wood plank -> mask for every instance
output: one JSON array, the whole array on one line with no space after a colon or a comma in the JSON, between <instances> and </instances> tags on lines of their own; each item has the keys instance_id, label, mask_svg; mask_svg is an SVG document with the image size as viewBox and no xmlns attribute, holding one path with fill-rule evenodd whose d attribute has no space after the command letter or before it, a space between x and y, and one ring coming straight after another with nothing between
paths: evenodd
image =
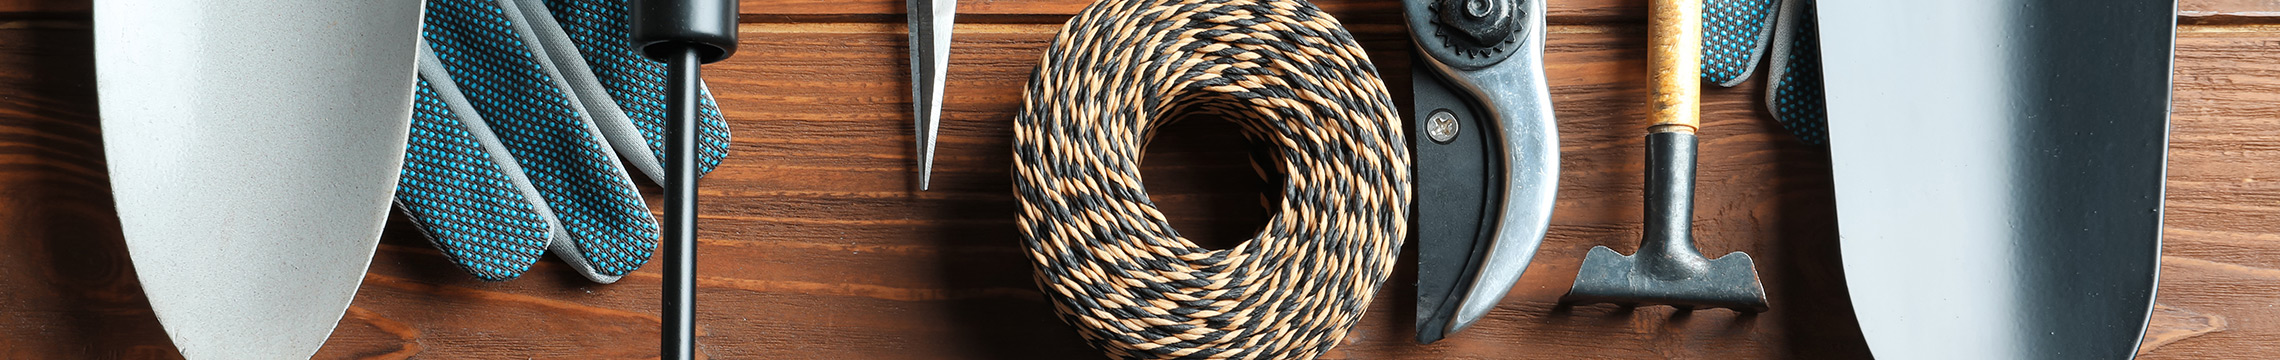
<instances>
[{"instance_id":1,"label":"wood plank","mask_svg":"<svg viewBox=\"0 0 2280 360\"><path fill-rule=\"evenodd\" d=\"M710 68L713 84L740 134L772 134L737 138L734 158L707 181L705 285L707 304L749 304L755 308L707 310L707 352L724 358L1082 358L1094 356L1051 312L1034 288L1013 231L1007 170L1010 124L1031 66L1056 26L994 25L967 27L954 63L934 191L913 193L900 34L892 25L843 24L819 31L813 26L747 25L745 49L779 56L739 58ZM1663 347L1673 355L1713 357L1824 357L1862 354L1857 332L1795 330L1851 327L1834 270L1825 159L1763 123L1755 88L1719 92L1710 102L1703 179L1718 193L1699 202L1706 216L1701 227L1709 250L1749 250L1775 270L1768 283L1783 311L1741 320L1728 313L1698 314L1672 324L1668 308L1621 315L1612 306L1552 310L1551 303L1574 273L1575 257L1546 255L1513 300L1470 334L1429 347L1410 343L1410 270L1398 273L1362 327L1332 358L1489 357L1581 353L1639 356ZM357 306L366 312L351 321L393 322L417 329L416 343L432 353L506 356L496 344L539 341L539 358L586 352L572 341L533 339L527 323L546 318L544 332L589 334L615 342L647 344L655 282L650 271L619 285L589 286L550 262L527 279L497 284L475 282L447 267L408 232L394 232ZM1639 117L1638 32L1587 27L1553 37L1551 63L1562 95L1568 169L1564 201L1547 254L1578 254L1598 243L1631 249L1639 219L1640 131ZM1151 187L1178 225L1247 230L1257 225L1194 215L1257 197L1208 182L1213 172L1244 174L1236 166L1201 166L1158 159L1148 163ZM1374 52L1397 95L1407 93L1406 43L1396 27L1359 35ZM405 344L379 332L343 332L327 354L377 354L400 351ZM1154 151L1238 160L1240 147L1167 140ZM517 308L561 298L554 316ZM1518 353L1507 347L1515 341L1538 344ZM525 321L465 321L477 316Z\"/></svg>"},{"instance_id":2,"label":"wood plank","mask_svg":"<svg viewBox=\"0 0 2280 360\"><path fill-rule=\"evenodd\" d=\"M823 19L901 22L906 6L904 0L739 0L746 22L775 22ZM1059 23L1094 2L1061 0L993 0L993 1L961 1L958 14L960 23L979 22ZM1547 20L1552 23L1573 24L1618 21L1643 22L1645 5L1642 1L1610 0L1572 0L1546 3ZM1371 0L1318 0L1313 3L1348 23L1370 20L1398 23L1401 10L1400 2Z\"/></svg>"},{"instance_id":3,"label":"wood plank","mask_svg":"<svg viewBox=\"0 0 2280 360\"><path fill-rule=\"evenodd\" d=\"M144 359L176 356L142 293L120 232L108 185L95 109L92 37L84 22L16 22L0 25L0 358Z\"/></svg>"},{"instance_id":4,"label":"wood plank","mask_svg":"<svg viewBox=\"0 0 2280 360\"><path fill-rule=\"evenodd\" d=\"M898 21L906 6L902 0L739 0L745 22L836 21ZM960 14L963 22L1058 22L1087 5L1090 1L1052 0L961 1ZM2280 23L2280 2L2269 0L2179 0L2178 5L2181 22L2193 24L2219 24ZM1566 0L1546 3L1547 20L1554 24L1576 24L1618 22L1639 23L1644 21L1644 2L1637 0ZM92 0L0 0L0 18L53 17L62 14L83 14L89 11ZM1358 19L1367 16L1392 18L1400 13L1396 2L1372 0L1322 0L1315 3L1341 18Z\"/></svg>"},{"instance_id":5,"label":"wood plank","mask_svg":"<svg viewBox=\"0 0 2280 360\"><path fill-rule=\"evenodd\" d=\"M1011 224L1008 129L1024 83L1053 24L962 24L934 191L914 193L901 27L892 23L760 24L744 26L747 55L707 69L738 134L732 159L706 182L702 350L713 358L1005 359L1099 357L1056 319L1033 285ZM1561 26L1550 35L1550 65L1563 140L1562 196L1551 237L1525 280L1489 319L1458 337L1426 347L1409 342L1413 268L1399 269L1360 326L1331 359L1541 358L1586 355L1618 358L1852 358L1864 355L1835 259L1833 205L1825 154L1790 141L1765 115L1758 87L1707 90L1697 228L1706 252L1747 251L1759 258L1777 310L1750 318L1711 310L1681 316L1663 308L1624 312L1610 306L1556 307L1550 302L1565 290L1583 250L1602 243L1629 252L1638 236L1643 84L1641 34L1629 26ZM177 358L141 295L112 214L93 99L90 39L84 21L40 21L0 25L0 310L0 358ZM2267 311L2280 300L2280 182L2280 135L2270 117L2280 113L2280 28L2204 25L2180 33L2163 285L2147 358L2268 358L2280 356L2280 315ZM319 358L644 358L655 344L657 267L649 267L616 285L592 285L551 259L515 282L477 282L449 265L399 219L392 225L358 299ZM1233 239L1253 229L1257 194L1223 179L1249 174L1226 127L1197 126L1156 146L1144 171L1156 198L1181 228ZM1406 46L1398 24L1350 20L1398 96L1408 92Z\"/></svg>"},{"instance_id":6,"label":"wood plank","mask_svg":"<svg viewBox=\"0 0 2280 360\"><path fill-rule=\"evenodd\" d=\"M2280 337L2280 314L2269 310L2280 305L2280 169L2280 127L2273 126L2274 114L2280 114L2280 37L2268 27L2246 32L2237 27L2189 27L2180 32L2175 64L2172 133L2165 213L2164 252L2156 321L2143 348L2148 359L2270 358L2280 354L2280 344L2268 340Z\"/></svg>"},{"instance_id":7,"label":"wood plank","mask_svg":"<svg viewBox=\"0 0 2280 360\"><path fill-rule=\"evenodd\" d=\"M974 27L964 39L955 72L936 191L911 195L904 91L893 25L845 24L818 31L812 26L748 26L748 49L785 56L721 64L714 75L741 133L805 134L738 139L737 158L709 183L708 225L708 255L733 261L707 260L709 296L805 309L762 324L750 324L753 313L710 314L707 322L735 325L707 329L723 336L762 339L748 343L713 343L706 348L722 356L853 358L1060 358L1090 354L1068 329L1051 318L1031 288L1010 228L1011 199L1004 196L1007 128L1028 68L1051 26L1003 25ZM1609 306L1562 308L1551 305L1575 270L1575 254L1600 243L1628 250L1636 236L1639 156L1635 125L1640 88L1638 34L1617 28L1568 28L1551 39L1566 158L1561 209L1545 253L1509 302L1473 332L1431 347L1409 344L1407 268L1399 274L1350 341L1330 358L1507 358L1586 353L1616 357L1819 358L1860 356L1860 335L1849 330L1851 318L1834 262L1826 157L1792 143L1766 120L1754 88L1713 91L1707 103L1700 230L1708 251L1748 250L1765 262L1779 311L1744 320L1713 311L1680 318L1663 308L1621 313ZM2240 331L2242 321L2270 318L2236 306L2238 293L2168 301L2195 291L2170 291L2156 336L2176 333L2149 347L2153 355L2240 355L2256 347L2196 346L2219 334L2250 342L2258 333ZM2254 127L2258 108L2219 105L2264 99L2260 87L2196 86L2181 78L2178 127L2229 135L2228 127ZM2233 67L2267 69L2207 57L2255 58L2260 41L2280 34L2195 32L2184 37L2180 59L2206 65L2182 68L2231 75L2207 84L2275 81L2280 75ZM2199 143L2265 147L2260 156L2280 156L2270 137L2214 138L2180 130L2177 175L2188 179L2203 171L2273 171L2234 163L2188 169ZM1151 186L1161 194L1175 221L1199 221L1188 214L1254 196L1210 187ZM2192 207L2226 202L2177 189L2171 227L2258 223L2207 218ZM2190 267L2189 257L2166 267L2174 279L2208 291L2228 288L2192 281L2198 277L2223 275L2222 267ZM646 299L608 297L610 311L646 313ZM1396 32L1362 33L1372 49L1401 48ZM1405 69L1404 53L1373 53L1384 69ZM432 303L398 309L379 304L374 314L434 312ZM2179 241L2172 252L2206 252L2197 242ZM1402 70L1387 71L1397 94L1406 88ZM2228 256L2280 261L2266 252L2243 251ZM613 293L650 291L637 283L611 286ZM577 280L557 269L539 274L577 285ZM1166 144L1170 150L1210 153L1211 149ZM392 238L391 244L417 250L416 240ZM2276 196L2280 189L2251 189L2249 196ZM1180 172L1152 162L1150 175ZM2232 327L2225 331L2205 331L2212 320ZM834 44L845 51L798 51ZM478 328L474 335L507 330Z\"/></svg>"},{"instance_id":8,"label":"wood plank","mask_svg":"<svg viewBox=\"0 0 2280 360\"><path fill-rule=\"evenodd\" d=\"M92 0L0 0L0 14L15 16L23 16L37 14L77 13L83 14L90 11Z\"/></svg>"},{"instance_id":9,"label":"wood plank","mask_svg":"<svg viewBox=\"0 0 2280 360\"><path fill-rule=\"evenodd\" d=\"M903 0L739 0L746 22L773 22L829 20L902 21L899 15L906 10ZM960 2L960 22L1060 22L1092 2L1085 1L1050 0L995 0ZM2180 21L2191 24L2280 24L2280 0L2178 0ZM1545 3L1547 22L1554 24L1643 23L1645 19L1645 0L1563 0ZM1313 2L1325 10L1351 23L1363 19L1385 19L1398 22L1400 7L1397 2L1370 0L1318 0Z\"/></svg>"},{"instance_id":10,"label":"wood plank","mask_svg":"<svg viewBox=\"0 0 2280 360\"><path fill-rule=\"evenodd\" d=\"M2177 3L2181 23L2192 24L2267 24L2280 23L2280 1L2268 0L2186 0Z\"/></svg>"}]
</instances>

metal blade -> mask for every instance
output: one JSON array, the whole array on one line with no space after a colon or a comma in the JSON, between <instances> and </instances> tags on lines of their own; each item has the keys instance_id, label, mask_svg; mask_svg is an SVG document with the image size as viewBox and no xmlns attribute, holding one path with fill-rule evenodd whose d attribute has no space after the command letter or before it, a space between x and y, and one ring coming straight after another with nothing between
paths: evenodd
<instances>
[{"instance_id":1,"label":"metal blade","mask_svg":"<svg viewBox=\"0 0 2280 360\"><path fill-rule=\"evenodd\" d=\"M1903 2L1825 1L1820 10L1831 150L1845 274L1854 310L1871 349L1878 358L1929 359L1949 358L2120 359L2135 355L2153 304L2159 260L2175 4L2165 1L2053 0L1932 0Z\"/></svg>"},{"instance_id":2,"label":"metal blade","mask_svg":"<svg viewBox=\"0 0 2280 360\"><path fill-rule=\"evenodd\" d=\"M1503 49L1506 58L1485 63L1449 64L1453 61L1482 61L1468 55L1454 55L1438 45L1443 39L1432 34L1432 14L1425 1L1409 1L1405 10L1421 53L1413 78L1417 85L1415 139L1418 187L1419 271L1418 340L1426 344L1465 329L1495 308L1525 271L1549 227L1559 170L1557 134L1542 66L1543 17L1541 0L1521 2L1519 35ZM1446 111L1456 120L1456 136L1448 141L1433 141L1433 113Z\"/></svg>"},{"instance_id":3,"label":"metal blade","mask_svg":"<svg viewBox=\"0 0 2280 360\"><path fill-rule=\"evenodd\" d=\"M908 12L912 99L914 110L916 148L920 170L919 179L920 190L925 190L929 187L940 119L944 86L956 6L956 0L909 0Z\"/></svg>"},{"instance_id":4,"label":"metal blade","mask_svg":"<svg viewBox=\"0 0 2280 360\"><path fill-rule=\"evenodd\" d=\"M183 1L161 2L108 0L94 3L98 80L104 144L122 230L145 294L176 347L189 359L240 358L308 358L324 343L356 293L378 241L404 157L413 90L414 49L420 30L421 1Z\"/></svg>"}]
</instances>

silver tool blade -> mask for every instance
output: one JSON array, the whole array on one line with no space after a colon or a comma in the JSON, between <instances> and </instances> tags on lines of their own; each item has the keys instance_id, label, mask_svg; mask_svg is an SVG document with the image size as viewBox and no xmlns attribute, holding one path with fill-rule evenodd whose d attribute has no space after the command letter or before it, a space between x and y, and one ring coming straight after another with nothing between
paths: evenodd
<instances>
[{"instance_id":1,"label":"silver tool blade","mask_svg":"<svg viewBox=\"0 0 2280 360\"><path fill-rule=\"evenodd\" d=\"M324 343L354 296L370 262L392 198L404 154L413 88L414 47L420 32L420 0L275 2L246 0L160 1L105 0L94 3L98 80L104 144L122 232L145 294L175 346L189 359L244 358L277 359L309 357Z\"/></svg>"},{"instance_id":2,"label":"silver tool blade","mask_svg":"<svg viewBox=\"0 0 2280 360\"><path fill-rule=\"evenodd\" d=\"M1874 356L1887 359L1957 359L2002 358L2125 359L2135 355L2153 304L2159 261L2175 4L2164 1L2046 0L1929 0L1900 2L1824 1L1819 3L1831 148L1844 270L1854 310Z\"/></svg>"},{"instance_id":3,"label":"silver tool blade","mask_svg":"<svg viewBox=\"0 0 2280 360\"><path fill-rule=\"evenodd\" d=\"M912 98L914 110L916 148L920 170L918 181L921 191L929 188L942 108L943 93L956 8L956 0L909 0L908 5L908 18Z\"/></svg>"},{"instance_id":4,"label":"silver tool blade","mask_svg":"<svg viewBox=\"0 0 2280 360\"><path fill-rule=\"evenodd\" d=\"M1517 1L1518 31L1494 60L1446 51L1446 37L1436 36L1430 1L1405 1L1405 15L1421 53L1413 77L1418 84L1416 121L1425 123L1434 111L1447 110L1461 118L1456 140L1436 145L1428 128L1415 125L1417 141L1419 251L1418 340L1427 344L1465 329L1494 309L1522 276L1549 229L1560 169L1558 136L1543 67L1544 1ZM1468 182L1476 185L1447 187L1477 194L1439 194L1436 183ZM1473 146L1480 148L1468 155L1440 147ZM1450 203L1467 200L1483 203L1449 207ZM1436 173L1442 169L1461 169L1468 174Z\"/></svg>"}]
</instances>

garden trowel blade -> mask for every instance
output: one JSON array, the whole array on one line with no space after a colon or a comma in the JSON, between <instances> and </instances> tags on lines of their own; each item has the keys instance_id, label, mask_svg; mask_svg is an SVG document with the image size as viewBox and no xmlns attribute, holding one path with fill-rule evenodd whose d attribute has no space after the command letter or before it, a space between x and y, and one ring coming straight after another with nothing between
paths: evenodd
<instances>
[{"instance_id":1,"label":"garden trowel blade","mask_svg":"<svg viewBox=\"0 0 2280 360\"><path fill-rule=\"evenodd\" d=\"M1898 2L1819 1L1831 152L1846 284L1865 338L1878 359L2018 358L2023 359L2124 359L2135 355L2153 303L2159 261L2175 4L2165 1L2073 0L1931 0Z\"/></svg>"},{"instance_id":2,"label":"garden trowel blade","mask_svg":"<svg viewBox=\"0 0 2280 360\"><path fill-rule=\"evenodd\" d=\"M321 346L343 314L367 269L391 200L404 154L412 91L414 49L420 29L420 0L330 1L101 1L94 4L98 89L107 162L123 234L139 280L156 315L178 349L189 359L247 358L262 359L308 358Z\"/></svg>"}]
</instances>

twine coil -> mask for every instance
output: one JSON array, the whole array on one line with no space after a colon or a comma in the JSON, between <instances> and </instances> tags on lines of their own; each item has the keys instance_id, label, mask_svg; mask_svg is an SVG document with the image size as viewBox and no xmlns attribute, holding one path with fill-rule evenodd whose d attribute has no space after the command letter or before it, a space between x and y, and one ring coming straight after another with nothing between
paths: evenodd
<instances>
[{"instance_id":1,"label":"twine coil","mask_svg":"<svg viewBox=\"0 0 2280 360\"><path fill-rule=\"evenodd\" d=\"M1395 106L1362 49L1337 21L1304 0L1107 0L1091 5L1069 21L1054 40L1032 78L1015 125L1015 187L1022 204L1018 220L1039 284L1062 318L1094 346L1121 359L1308 359L1327 351L1345 335L1393 268L1406 228L1411 193L1409 156ZM1284 174L1275 213L1257 236L1226 250L1205 249L1178 235L1146 195L1137 162L1159 126L1200 113L1239 123L1254 143L1270 148L1268 169Z\"/></svg>"}]
</instances>

